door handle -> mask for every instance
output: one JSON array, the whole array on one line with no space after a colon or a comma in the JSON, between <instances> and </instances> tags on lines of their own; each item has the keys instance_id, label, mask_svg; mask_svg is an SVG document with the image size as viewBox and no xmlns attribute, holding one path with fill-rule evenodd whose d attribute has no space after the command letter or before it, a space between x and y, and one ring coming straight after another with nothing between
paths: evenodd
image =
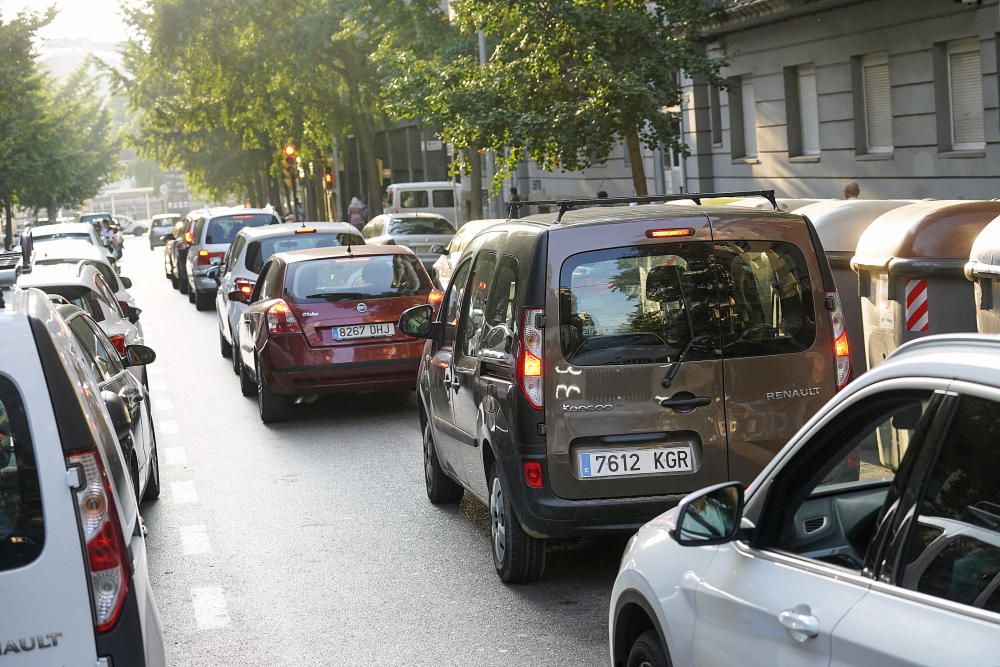
<instances>
[{"instance_id":1,"label":"door handle","mask_svg":"<svg viewBox=\"0 0 1000 667\"><path fill-rule=\"evenodd\" d=\"M782 612L778 616L779 622L788 632L792 638L801 643L818 636L820 627L818 618L812 614L808 605L800 604L793 608Z\"/></svg>"},{"instance_id":2,"label":"door handle","mask_svg":"<svg viewBox=\"0 0 1000 667\"><path fill-rule=\"evenodd\" d=\"M688 392L682 392L673 397L661 400L659 404L663 407L672 409L677 412L690 412L699 407L707 406L711 404L711 398L694 396Z\"/></svg>"}]
</instances>

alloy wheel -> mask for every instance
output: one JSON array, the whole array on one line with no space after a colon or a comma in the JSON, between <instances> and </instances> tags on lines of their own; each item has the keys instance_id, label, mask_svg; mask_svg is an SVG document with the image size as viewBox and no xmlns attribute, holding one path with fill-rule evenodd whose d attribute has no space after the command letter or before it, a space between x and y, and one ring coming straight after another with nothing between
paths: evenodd
<instances>
[{"instance_id":1,"label":"alloy wheel","mask_svg":"<svg viewBox=\"0 0 1000 667\"><path fill-rule=\"evenodd\" d=\"M494 477L491 490L490 501L491 534L493 539L493 547L495 556L498 563L503 563L506 549L506 525L504 509L504 499L502 487L499 477Z\"/></svg>"}]
</instances>

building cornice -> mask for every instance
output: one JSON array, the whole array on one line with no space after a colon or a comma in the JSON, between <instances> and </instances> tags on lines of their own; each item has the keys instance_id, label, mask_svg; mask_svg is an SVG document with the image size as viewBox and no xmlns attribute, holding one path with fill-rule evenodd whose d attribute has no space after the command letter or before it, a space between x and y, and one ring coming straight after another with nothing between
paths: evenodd
<instances>
[{"instance_id":1,"label":"building cornice","mask_svg":"<svg viewBox=\"0 0 1000 667\"><path fill-rule=\"evenodd\" d=\"M867 1L870 0L724 0L715 3L722 17L707 25L703 31L706 37L711 38L818 12Z\"/></svg>"}]
</instances>

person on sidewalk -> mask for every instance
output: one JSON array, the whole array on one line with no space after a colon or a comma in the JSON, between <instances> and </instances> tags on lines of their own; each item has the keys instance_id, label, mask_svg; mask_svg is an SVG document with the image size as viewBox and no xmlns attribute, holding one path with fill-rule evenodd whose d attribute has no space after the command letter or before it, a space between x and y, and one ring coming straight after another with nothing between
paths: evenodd
<instances>
[{"instance_id":1,"label":"person on sidewalk","mask_svg":"<svg viewBox=\"0 0 1000 667\"><path fill-rule=\"evenodd\" d=\"M843 193L845 200L858 199L860 195L860 185L855 181L850 181L845 185Z\"/></svg>"}]
</instances>

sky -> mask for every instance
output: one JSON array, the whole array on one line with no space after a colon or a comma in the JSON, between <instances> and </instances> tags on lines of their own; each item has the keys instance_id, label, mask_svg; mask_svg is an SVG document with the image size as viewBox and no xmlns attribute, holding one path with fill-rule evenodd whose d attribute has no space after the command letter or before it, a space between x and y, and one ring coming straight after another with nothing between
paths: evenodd
<instances>
[{"instance_id":1,"label":"sky","mask_svg":"<svg viewBox=\"0 0 1000 667\"><path fill-rule=\"evenodd\" d=\"M0 11L5 18L23 10L42 11L54 5L59 12L52 23L40 32L40 37L50 45L61 40L70 39L85 39L97 42L118 42L126 40L127 34L121 19L119 7L121 0L0 0Z\"/></svg>"}]
</instances>

